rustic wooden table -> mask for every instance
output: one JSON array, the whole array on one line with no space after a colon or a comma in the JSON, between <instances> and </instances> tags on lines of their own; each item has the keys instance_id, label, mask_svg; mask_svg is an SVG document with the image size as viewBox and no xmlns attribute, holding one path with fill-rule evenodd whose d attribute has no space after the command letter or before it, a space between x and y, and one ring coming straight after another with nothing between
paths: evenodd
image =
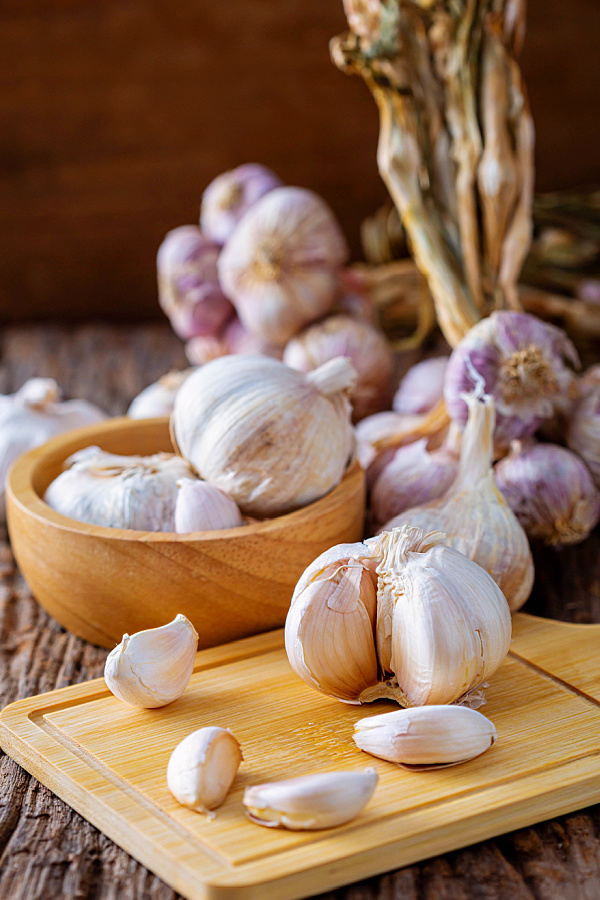
<instances>
[{"instance_id":1,"label":"rustic wooden table","mask_svg":"<svg viewBox=\"0 0 600 900\"><path fill-rule=\"evenodd\" d=\"M600 896L600 805L324 895L321 900L467 900L480 897L489 900L598 900ZM5 900L51 900L68 897L83 900L176 900L176 894L5 756L0 754L0 897ZM55 377L67 394L92 400L113 414L123 413L136 392L172 367L186 365L181 344L165 326L112 327L104 324L68 329L56 326L7 329L0 339L0 392L12 392L33 374ZM97 677L102 673L106 652L64 632L35 602L15 567L5 533L0 536L0 707L16 699ZM526 607L529 612L575 622L600 622L600 538L597 534L582 546L560 552L536 552L537 579L534 594Z\"/></svg>"}]
</instances>

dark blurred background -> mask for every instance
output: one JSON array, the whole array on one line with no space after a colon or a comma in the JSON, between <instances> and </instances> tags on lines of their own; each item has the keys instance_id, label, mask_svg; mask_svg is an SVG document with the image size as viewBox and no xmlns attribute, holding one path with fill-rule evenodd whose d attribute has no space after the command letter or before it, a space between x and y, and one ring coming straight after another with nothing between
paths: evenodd
<instances>
[{"instance_id":1,"label":"dark blurred background","mask_svg":"<svg viewBox=\"0 0 600 900\"><path fill-rule=\"evenodd\" d=\"M197 220L200 196L210 178L244 161L260 161L272 167L286 182L311 187L323 195L335 209L358 257L358 225L386 196L376 170L377 115L371 98L361 79L344 77L329 61L328 39L346 27L340 0L100 0L5 0L0 11L0 52L4 76L0 92L0 321L55 317L65 320L98 317L124 320L157 317L154 260L158 245L167 229ZM596 0L530 0L528 36L522 60L537 128L537 189L545 190L600 182L600 81L597 70L600 53L600 3Z\"/></svg>"}]
</instances>

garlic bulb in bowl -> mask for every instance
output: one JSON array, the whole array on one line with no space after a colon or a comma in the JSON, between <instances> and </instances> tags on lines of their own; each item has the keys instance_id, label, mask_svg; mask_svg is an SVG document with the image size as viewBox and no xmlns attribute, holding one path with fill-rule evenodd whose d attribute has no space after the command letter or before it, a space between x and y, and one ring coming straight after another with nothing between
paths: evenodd
<instances>
[{"instance_id":1,"label":"garlic bulb in bowl","mask_svg":"<svg viewBox=\"0 0 600 900\"><path fill-rule=\"evenodd\" d=\"M338 273L348 254L346 242L333 213L322 199L309 190L292 187L281 187L269 192L247 212L228 240L219 258L218 269L221 285L234 304L244 327L271 343L282 345L307 324L331 310L338 286Z\"/></svg>"},{"instance_id":2,"label":"garlic bulb in bowl","mask_svg":"<svg viewBox=\"0 0 600 900\"><path fill-rule=\"evenodd\" d=\"M308 504L322 496L340 482L354 448L354 433L350 422L351 408L347 397L355 381L355 371L348 360L338 357L305 376L276 360L260 356L232 355L213 360L201 368L186 381L177 395L172 421L172 429L178 449L203 479L222 490L235 500L243 513L258 517L276 516Z\"/></svg>"},{"instance_id":3,"label":"garlic bulb in bowl","mask_svg":"<svg viewBox=\"0 0 600 900\"><path fill-rule=\"evenodd\" d=\"M170 371L153 383L145 388L134 398L129 407L127 414L130 418L141 419L168 416L172 414L175 396L181 385L194 370L192 367L181 371Z\"/></svg>"},{"instance_id":4,"label":"garlic bulb in bowl","mask_svg":"<svg viewBox=\"0 0 600 900\"><path fill-rule=\"evenodd\" d=\"M216 177L205 190L202 199L200 215L200 225L203 232L209 239L220 245L225 243L244 214L264 195L275 188L282 186L281 180L268 168L259 164L248 163L239 166Z\"/></svg>"}]
</instances>

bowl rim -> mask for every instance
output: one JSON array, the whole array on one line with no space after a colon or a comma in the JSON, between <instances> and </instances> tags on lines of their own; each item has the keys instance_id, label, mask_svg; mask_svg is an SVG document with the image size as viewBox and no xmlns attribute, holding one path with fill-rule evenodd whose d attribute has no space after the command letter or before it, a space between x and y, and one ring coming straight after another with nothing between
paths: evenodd
<instances>
[{"instance_id":1,"label":"bowl rim","mask_svg":"<svg viewBox=\"0 0 600 900\"><path fill-rule=\"evenodd\" d=\"M327 510L340 493L344 491L349 480L364 479L364 473L356 457L352 457L339 483L327 493L310 504L288 513L260 522L224 529L183 533L169 532L151 532L94 525L65 516L52 509L39 495L33 487L33 478L38 468L48 456L57 454L65 448L65 459L76 450L67 451L68 446L89 438L91 445L97 438L128 428L157 425L168 428L170 418L165 416L145 419L133 419L127 416L119 416L66 432L23 454L12 464L7 475L5 487L10 530L10 506L15 505L23 513L64 532L90 536L118 542L133 540L146 543L184 543L194 540L210 541L237 537L242 538L251 530L251 534L267 534L288 524L292 525Z\"/></svg>"}]
</instances>

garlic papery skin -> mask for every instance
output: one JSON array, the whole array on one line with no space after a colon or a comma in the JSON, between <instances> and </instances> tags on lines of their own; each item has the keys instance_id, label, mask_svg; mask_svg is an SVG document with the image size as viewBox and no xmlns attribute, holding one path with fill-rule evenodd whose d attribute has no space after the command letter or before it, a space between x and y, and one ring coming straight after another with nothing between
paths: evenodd
<instances>
[{"instance_id":1,"label":"garlic papery skin","mask_svg":"<svg viewBox=\"0 0 600 900\"><path fill-rule=\"evenodd\" d=\"M497 739L496 729L492 722L480 713L465 706L449 705L436 705L397 710L392 712L361 719L355 725L354 741L360 749L378 758L415 769L440 767L459 764L480 755L492 746Z\"/></svg>"},{"instance_id":2,"label":"garlic papery skin","mask_svg":"<svg viewBox=\"0 0 600 900\"><path fill-rule=\"evenodd\" d=\"M139 708L157 708L167 705L181 696L187 687L193 671L199 635L192 624L184 615L178 614L173 621L163 626L138 632L130 636L124 635L121 643L111 651L106 660L104 676L107 687L117 698L130 705Z\"/></svg>"},{"instance_id":3,"label":"garlic papery skin","mask_svg":"<svg viewBox=\"0 0 600 900\"><path fill-rule=\"evenodd\" d=\"M581 458L567 449L556 445L514 441L510 453L495 466L495 477L497 486L529 537L554 546L577 543L587 538L600 519L600 493L595 487L589 470Z\"/></svg>"},{"instance_id":4,"label":"garlic papery skin","mask_svg":"<svg viewBox=\"0 0 600 900\"><path fill-rule=\"evenodd\" d=\"M311 326L287 343L282 360L288 365L303 372L309 372L331 359L340 356L350 359L357 373L357 382L350 395L353 408L353 418L355 422L386 408L389 402L394 364L392 349L383 332L366 322L353 319L349 316L335 315Z\"/></svg>"},{"instance_id":5,"label":"garlic papery skin","mask_svg":"<svg viewBox=\"0 0 600 900\"><path fill-rule=\"evenodd\" d=\"M250 208L267 193L277 187L283 186L281 180L268 168L259 164L247 163L225 172L215 178L208 186L203 194L200 213L200 225L203 233L211 240L220 245L224 245L241 219Z\"/></svg>"},{"instance_id":6,"label":"garlic papery skin","mask_svg":"<svg viewBox=\"0 0 600 900\"><path fill-rule=\"evenodd\" d=\"M5 521L5 480L12 463L22 454L43 444L51 438L76 428L98 423L106 419L107 415L97 407L82 400L72 400L60 402L60 389L55 380L46 378L31 378L14 395L0 395L0 521Z\"/></svg>"},{"instance_id":7,"label":"garlic papery skin","mask_svg":"<svg viewBox=\"0 0 600 900\"><path fill-rule=\"evenodd\" d=\"M234 304L242 322L247 329L270 343L283 345L305 325L328 312L332 307L338 284L338 272L348 255L347 245L335 217L325 202L313 192L301 188L281 187L269 192L247 212L225 245L218 262L219 277L224 290Z\"/></svg>"},{"instance_id":8,"label":"garlic papery skin","mask_svg":"<svg viewBox=\"0 0 600 900\"><path fill-rule=\"evenodd\" d=\"M206 482L198 480L186 479L178 483L179 490L175 508L175 532L180 533L187 533L216 530L239 527L246 524L235 502L221 490Z\"/></svg>"},{"instance_id":9,"label":"garlic papery skin","mask_svg":"<svg viewBox=\"0 0 600 900\"><path fill-rule=\"evenodd\" d=\"M190 377L178 391L172 421L174 435L179 450L203 479L224 491L235 500L243 514L261 518L283 514L318 499L340 482L354 448L354 435L350 420L351 410L348 395L355 381L355 371L348 360L338 357L305 376L276 360L261 356L233 355L210 361Z\"/></svg>"},{"instance_id":10,"label":"garlic papery skin","mask_svg":"<svg viewBox=\"0 0 600 900\"><path fill-rule=\"evenodd\" d=\"M494 439L497 448L507 448L511 440L532 435L545 419L550 419L572 389L572 372L565 364L565 360L578 367L579 359L574 346L562 330L528 314L509 311L499 311L482 320L473 327L455 348L449 360L445 378L444 394L447 409L452 419L463 426L468 416L468 408L463 395L472 389L472 368L484 379L486 392L494 398L496 411L496 429Z\"/></svg>"},{"instance_id":11,"label":"garlic papery skin","mask_svg":"<svg viewBox=\"0 0 600 900\"><path fill-rule=\"evenodd\" d=\"M186 340L198 335L210 335L219 330L233 314L233 308L220 286L217 271L217 264L220 248L202 234L197 226L181 226L167 233L158 251L157 264L159 302L178 336Z\"/></svg>"},{"instance_id":12,"label":"garlic papery skin","mask_svg":"<svg viewBox=\"0 0 600 900\"><path fill-rule=\"evenodd\" d=\"M254 823L268 827L282 827L291 830L317 830L339 826L354 819L364 808L372 797L378 781L378 775L374 769L370 768L360 771L345 771L320 773L302 776L283 781L246 787L243 800L249 819Z\"/></svg>"},{"instance_id":13,"label":"garlic papery skin","mask_svg":"<svg viewBox=\"0 0 600 900\"><path fill-rule=\"evenodd\" d=\"M133 400L127 412L128 417L135 419L144 419L158 417L170 416L173 410L175 396L181 385L194 370L192 367L181 371L172 371L165 374L157 381L143 389Z\"/></svg>"},{"instance_id":14,"label":"garlic papery skin","mask_svg":"<svg viewBox=\"0 0 600 900\"><path fill-rule=\"evenodd\" d=\"M44 499L50 507L65 516L99 526L153 532L175 530L175 508L178 491L177 483L183 479L194 479L195 475L184 460L172 454L161 453L150 456L121 456L105 452L98 447L93 446L77 452L65 461L66 469L47 488Z\"/></svg>"},{"instance_id":15,"label":"garlic papery skin","mask_svg":"<svg viewBox=\"0 0 600 900\"><path fill-rule=\"evenodd\" d=\"M583 380L582 388L583 396L576 406L569 419L566 437L568 446L584 460L590 471L596 487L600 489L600 379L596 384L597 372L591 370Z\"/></svg>"},{"instance_id":16,"label":"garlic papery skin","mask_svg":"<svg viewBox=\"0 0 600 900\"><path fill-rule=\"evenodd\" d=\"M417 415L429 412L443 397L445 375L448 363L448 357L436 357L421 361L409 369L402 379L393 399L392 408L397 412L403 415Z\"/></svg>"},{"instance_id":17,"label":"garlic papery skin","mask_svg":"<svg viewBox=\"0 0 600 900\"><path fill-rule=\"evenodd\" d=\"M225 799L231 787L243 758L239 743L230 730L215 726L209 726L197 730L185 737L172 752L167 767L167 785L171 793L180 804L197 812L206 813L219 807Z\"/></svg>"},{"instance_id":18,"label":"garlic papery skin","mask_svg":"<svg viewBox=\"0 0 600 900\"><path fill-rule=\"evenodd\" d=\"M519 609L529 596L534 581L534 566L526 534L496 485L492 463L494 427L495 418L493 398L486 394L479 396L480 391L464 396L469 409L469 419L462 438L458 473L452 485L443 496L424 505L408 509L392 519L384 527L386 531L402 525L414 525L427 530L440 529L446 534L448 543L488 572L501 589L512 611Z\"/></svg>"}]
</instances>

